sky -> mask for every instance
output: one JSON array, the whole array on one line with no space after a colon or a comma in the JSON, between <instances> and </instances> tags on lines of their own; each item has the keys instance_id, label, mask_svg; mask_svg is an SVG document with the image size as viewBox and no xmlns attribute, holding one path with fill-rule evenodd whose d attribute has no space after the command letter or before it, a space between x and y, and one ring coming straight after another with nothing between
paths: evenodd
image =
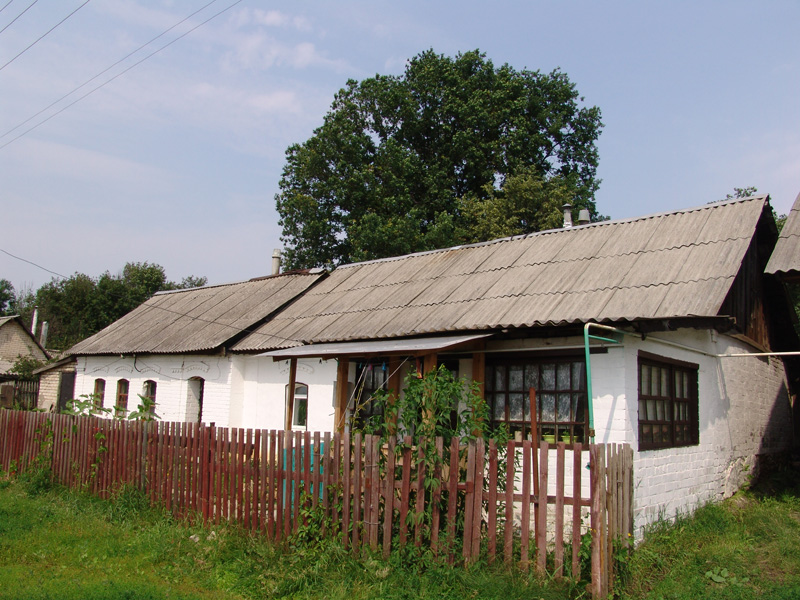
<instances>
[{"instance_id":1,"label":"sky","mask_svg":"<svg viewBox=\"0 0 800 600\"><path fill-rule=\"evenodd\" d=\"M736 187L754 186L768 194L777 213L787 213L800 189L800 3L795 0L757 2L544 0L477 2L363 1L147 0L0 0L0 200L4 222L0 236L0 274L19 290L36 289L56 275L119 273L127 261L162 264L169 279L179 281L187 275L206 276L212 285L270 274L272 250L281 246L275 199L288 145L308 140L347 80L402 73L407 60L428 49L448 56L478 48L495 64L548 73L558 68L567 74L587 105L601 108L604 127L598 142L600 188L595 197L598 211L613 218L626 218L702 205L723 198Z\"/></svg>"}]
</instances>

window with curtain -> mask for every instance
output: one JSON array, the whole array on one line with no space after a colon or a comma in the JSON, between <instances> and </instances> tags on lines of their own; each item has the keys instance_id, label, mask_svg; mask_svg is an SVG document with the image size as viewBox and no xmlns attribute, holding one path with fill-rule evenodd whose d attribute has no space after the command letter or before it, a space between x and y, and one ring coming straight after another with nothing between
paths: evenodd
<instances>
[{"instance_id":1,"label":"window with curtain","mask_svg":"<svg viewBox=\"0 0 800 600\"><path fill-rule=\"evenodd\" d=\"M588 442L588 421L585 360L583 356L553 357L511 357L487 358L486 369L485 394L493 427L505 424L513 435L519 434L524 440L530 435L532 415L536 417L541 437L547 441ZM535 414L531 415L530 388L535 390Z\"/></svg>"}]
</instances>

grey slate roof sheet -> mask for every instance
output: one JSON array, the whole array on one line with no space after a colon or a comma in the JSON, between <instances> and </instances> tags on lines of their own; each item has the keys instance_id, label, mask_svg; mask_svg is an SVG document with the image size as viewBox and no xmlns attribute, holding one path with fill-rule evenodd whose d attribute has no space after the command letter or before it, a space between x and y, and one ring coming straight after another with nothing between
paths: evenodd
<instances>
[{"instance_id":1,"label":"grey slate roof sheet","mask_svg":"<svg viewBox=\"0 0 800 600\"><path fill-rule=\"evenodd\" d=\"M268 350L302 344L371 339L511 327L531 327L593 321L612 321L693 316L716 316L737 273L767 202L767 196L755 196L675 212L543 232L478 244L342 266L270 321L233 346L234 350Z\"/></svg>"},{"instance_id":2,"label":"grey slate roof sheet","mask_svg":"<svg viewBox=\"0 0 800 600\"><path fill-rule=\"evenodd\" d=\"M800 193L796 199L789 213L774 250L764 272L771 274L789 274L800 275Z\"/></svg>"},{"instance_id":3,"label":"grey slate roof sheet","mask_svg":"<svg viewBox=\"0 0 800 600\"><path fill-rule=\"evenodd\" d=\"M324 273L297 272L236 283L159 293L103 330L72 347L68 353L75 355L151 353L162 354L217 350L229 340L255 325L303 292L322 277Z\"/></svg>"}]
</instances>

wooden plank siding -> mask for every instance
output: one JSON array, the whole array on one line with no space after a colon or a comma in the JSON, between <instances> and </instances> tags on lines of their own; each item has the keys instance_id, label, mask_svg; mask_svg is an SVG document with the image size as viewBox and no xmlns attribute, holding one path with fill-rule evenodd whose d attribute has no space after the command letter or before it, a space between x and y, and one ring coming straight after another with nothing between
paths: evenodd
<instances>
[{"instance_id":1,"label":"wooden plank siding","mask_svg":"<svg viewBox=\"0 0 800 600\"><path fill-rule=\"evenodd\" d=\"M408 437L386 443L377 436L345 433L303 433L219 428L197 424L113 421L105 419L0 410L0 466L5 473L46 465L56 482L110 499L123 486L133 486L145 492L153 504L161 504L178 517L214 523L227 520L282 544L310 520L323 525L310 534L339 534L344 545L355 553L381 550L385 557L405 544L429 548L450 562L472 563L482 556L489 560L559 577L581 577L578 551L584 535L592 535L591 578L594 598L605 597L613 592L613 542L628 543L632 532L632 449L626 445L551 446L512 441L502 448L481 439L463 443L453 438L447 451L443 439L436 439L430 457L423 451L430 446ZM588 459L591 494L584 491L582 476ZM588 515L591 530L581 521Z\"/></svg>"}]
</instances>

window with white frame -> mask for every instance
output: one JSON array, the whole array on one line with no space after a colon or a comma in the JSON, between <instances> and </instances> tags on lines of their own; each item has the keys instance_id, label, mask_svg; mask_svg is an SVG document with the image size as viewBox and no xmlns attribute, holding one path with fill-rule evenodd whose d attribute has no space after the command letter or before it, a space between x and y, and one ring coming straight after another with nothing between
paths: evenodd
<instances>
[{"instance_id":1,"label":"window with white frame","mask_svg":"<svg viewBox=\"0 0 800 600\"><path fill-rule=\"evenodd\" d=\"M292 416L291 423L293 428L304 429L307 427L308 413L308 385L299 382L295 384L295 389ZM286 403L288 411L289 391L289 385L286 385Z\"/></svg>"}]
</instances>

